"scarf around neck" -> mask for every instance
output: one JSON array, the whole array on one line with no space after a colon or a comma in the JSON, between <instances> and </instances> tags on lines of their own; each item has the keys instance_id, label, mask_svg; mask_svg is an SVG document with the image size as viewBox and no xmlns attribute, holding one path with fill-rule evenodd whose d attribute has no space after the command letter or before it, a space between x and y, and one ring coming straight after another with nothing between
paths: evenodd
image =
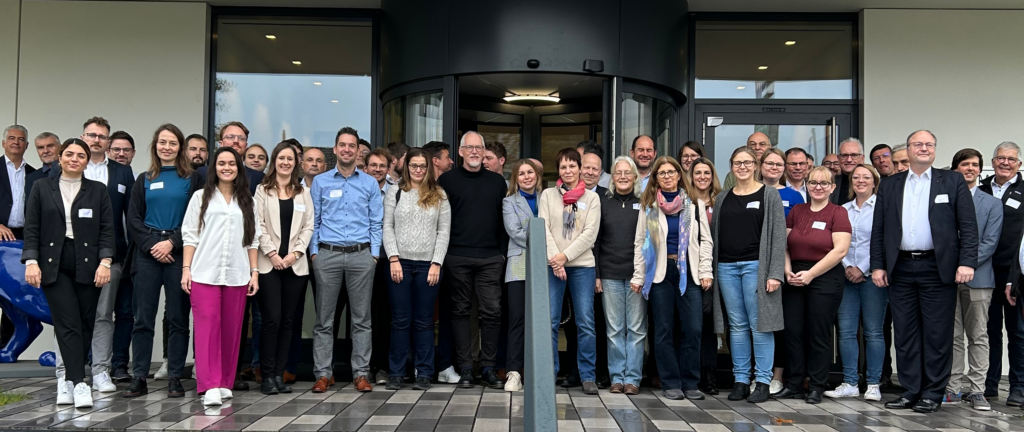
<instances>
[{"instance_id":1,"label":"scarf around neck","mask_svg":"<svg viewBox=\"0 0 1024 432\"><path fill-rule=\"evenodd\" d=\"M557 182L557 186L562 192L563 208L563 238L567 239L571 239L576 227L576 221L577 203L586 191L584 181L578 181L575 188L570 190L560 179Z\"/></svg>"},{"instance_id":2,"label":"scarf around neck","mask_svg":"<svg viewBox=\"0 0 1024 432\"><path fill-rule=\"evenodd\" d=\"M655 276L657 264L657 252L660 243L664 238L660 235L659 212L648 206L645 221L647 226L644 243L641 251L645 261L645 271L644 284L642 288L642 295L647 299ZM687 285L687 256L690 234L690 225L691 213L694 207L692 202L688 196L684 197L680 194L673 202L680 202L676 210L677 214L682 211L679 217L679 238L677 266L680 275L679 282L680 297L685 294ZM659 209L663 208L663 200L659 189L657 196L659 200ZM653 237L652 233L659 233Z\"/></svg>"},{"instance_id":3,"label":"scarf around neck","mask_svg":"<svg viewBox=\"0 0 1024 432\"><path fill-rule=\"evenodd\" d=\"M663 213L669 216L674 215L679 213L682 207L684 201L679 190L677 189L675 198L671 201L666 201L664 195L665 193L659 187L656 194L658 204Z\"/></svg>"}]
</instances>

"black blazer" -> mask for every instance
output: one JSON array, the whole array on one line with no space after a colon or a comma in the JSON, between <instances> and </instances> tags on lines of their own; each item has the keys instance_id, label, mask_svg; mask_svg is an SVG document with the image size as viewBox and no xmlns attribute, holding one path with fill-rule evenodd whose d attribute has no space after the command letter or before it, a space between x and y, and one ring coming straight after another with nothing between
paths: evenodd
<instances>
[{"instance_id":1,"label":"black blazer","mask_svg":"<svg viewBox=\"0 0 1024 432\"><path fill-rule=\"evenodd\" d=\"M6 156L0 156L0 165L4 169L0 169L0 225L7 226L13 207L13 197L11 189L11 185L7 170L7 160ZM26 179L26 186L25 190L27 190L28 178L35 170L32 166L23 161Z\"/></svg>"},{"instance_id":2,"label":"black blazer","mask_svg":"<svg viewBox=\"0 0 1024 432\"><path fill-rule=\"evenodd\" d=\"M932 168L929 202L929 219L938 267L942 281L947 284L954 284L957 266L977 267L978 260L979 235L973 198L962 174L947 170ZM902 235L902 216L905 186L909 171L891 176L881 184L877 193L870 248L870 266L872 270L881 269L891 275L898 256ZM937 195L945 195L949 203L935 203Z\"/></svg>"},{"instance_id":3,"label":"black blazer","mask_svg":"<svg viewBox=\"0 0 1024 432\"><path fill-rule=\"evenodd\" d=\"M55 161L48 165L44 164L41 168L26 176L25 191L25 198L26 202L34 183L39 180L49 177L52 171L59 170L59 164Z\"/></svg>"},{"instance_id":4,"label":"black blazer","mask_svg":"<svg viewBox=\"0 0 1024 432\"><path fill-rule=\"evenodd\" d=\"M113 217L109 195L102 183L83 178L81 189L73 201L71 213L75 247L76 267L75 282L93 285L95 273L101 259L113 257L116 250ZM60 177L50 177L37 181L27 200L25 236L21 261L37 260L41 269L43 286L56 282L62 249L65 238L65 209L59 186ZM83 217L83 210L91 210L91 217Z\"/></svg>"},{"instance_id":5,"label":"black blazer","mask_svg":"<svg viewBox=\"0 0 1024 432\"><path fill-rule=\"evenodd\" d=\"M1018 253L1024 228L1024 178L1018 173L1016 182L1011 184L1002 195L1003 224L1000 239L995 253L993 257L993 268L1008 268L1018 261ZM993 195L992 183L995 176L990 176L979 183L979 190ZM1016 201L1011 203L1010 199Z\"/></svg>"},{"instance_id":6,"label":"black blazer","mask_svg":"<svg viewBox=\"0 0 1024 432\"><path fill-rule=\"evenodd\" d=\"M245 167L247 177L249 184L249 188L251 195L255 196L257 186L261 183L264 178L265 174L261 172L248 167ZM204 165L196 171L199 175L201 180L201 184L205 184L207 173L209 166Z\"/></svg>"},{"instance_id":7,"label":"black blazer","mask_svg":"<svg viewBox=\"0 0 1024 432\"><path fill-rule=\"evenodd\" d=\"M127 255L129 242L125 232L125 221L129 207L129 201L135 178L131 168L108 158L107 162L108 178L106 187L110 200L114 219L115 231L116 252L113 258L113 263L123 263ZM60 173L60 169L51 169L49 177L57 177Z\"/></svg>"}]
</instances>

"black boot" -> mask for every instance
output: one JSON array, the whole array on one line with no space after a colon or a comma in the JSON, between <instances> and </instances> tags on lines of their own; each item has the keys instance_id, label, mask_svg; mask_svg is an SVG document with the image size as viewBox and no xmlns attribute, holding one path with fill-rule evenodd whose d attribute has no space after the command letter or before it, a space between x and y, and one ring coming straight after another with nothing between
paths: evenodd
<instances>
[{"instance_id":1,"label":"black boot","mask_svg":"<svg viewBox=\"0 0 1024 432\"><path fill-rule=\"evenodd\" d=\"M719 393L716 386L715 373L714 368L708 367L703 367L701 380L699 386L700 390L707 395L718 395Z\"/></svg>"},{"instance_id":2,"label":"black boot","mask_svg":"<svg viewBox=\"0 0 1024 432\"><path fill-rule=\"evenodd\" d=\"M728 400L733 401L737 401L746 399L750 393L750 388L749 384L738 382L734 384L734 388L732 392L728 395Z\"/></svg>"},{"instance_id":3,"label":"black boot","mask_svg":"<svg viewBox=\"0 0 1024 432\"><path fill-rule=\"evenodd\" d=\"M274 382L277 388L279 393L289 394L293 391L292 387L284 382L283 377L279 376L273 378L273 382ZM264 380L269 379L268 377Z\"/></svg>"},{"instance_id":4,"label":"black boot","mask_svg":"<svg viewBox=\"0 0 1024 432\"><path fill-rule=\"evenodd\" d=\"M261 393L268 395L274 395L279 394L279 392L275 382L269 379L264 379L261 384Z\"/></svg>"}]
</instances>

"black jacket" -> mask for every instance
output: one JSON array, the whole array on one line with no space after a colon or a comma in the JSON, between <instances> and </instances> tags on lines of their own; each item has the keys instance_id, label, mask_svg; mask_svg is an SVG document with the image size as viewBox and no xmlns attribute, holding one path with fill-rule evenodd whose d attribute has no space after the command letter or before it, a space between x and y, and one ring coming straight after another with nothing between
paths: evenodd
<instances>
[{"instance_id":1,"label":"black jacket","mask_svg":"<svg viewBox=\"0 0 1024 432\"><path fill-rule=\"evenodd\" d=\"M75 247L76 267L75 282L93 285L96 271L101 259L113 257L116 249L113 216L109 195L104 184L83 178L81 189L73 201L71 213ZM49 177L38 181L29 196L26 207L25 237L21 261L37 260L41 269L43 286L56 282L65 234L65 209L59 185L60 177Z\"/></svg>"},{"instance_id":2,"label":"black jacket","mask_svg":"<svg viewBox=\"0 0 1024 432\"><path fill-rule=\"evenodd\" d=\"M126 236L125 227L125 220L128 212L130 195L135 181L134 175L130 167L121 164L109 158L107 162L108 179L106 187L110 200L114 218L115 230L116 252L113 258L113 263L123 263L127 255L130 241ZM60 169L51 169L49 177L57 177L60 173Z\"/></svg>"},{"instance_id":3,"label":"black jacket","mask_svg":"<svg viewBox=\"0 0 1024 432\"><path fill-rule=\"evenodd\" d=\"M251 195L255 196L257 186L263 181L265 174L261 172L248 167L245 167L247 179L249 184L249 188ZM200 177L200 190L203 184L205 184L207 172L208 172L209 166L202 166L196 171Z\"/></svg>"},{"instance_id":4,"label":"black jacket","mask_svg":"<svg viewBox=\"0 0 1024 432\"><path fill-rule=\"evenodd\" d=\"M0 225L7 226L13 206L13 196L11 192L11 185L7 170L7 160L6 156L0 156L0 165L4 169L0 169ZM30 174L34 173L35 169L30 165L23 161L27 186L27 180Z\"/></svg>"},{"instance_id":5,"label":"black jacket","mask_svg":"<svg viewBox=\"0 0 1024 432\"><path fill-rule=\"evenodd\" d=\"M929 220L938 266L943 283L954 284L957 266L977 267L978 261L979 234L973 198L962 175L953 171L932 168L929 202ZM898 256L902 235L902 222L904 191L909 171L891 176L880 185L877 194L870 247L870 266L872 270L881 269L891 275ZM944 195L946 203L936 203L938 195Z\"/></svg>"},{"instance_id":6,"label":"black jacket","mask_svg":"<svg viewBox=\"0 0 1024 432\"><path fill-rule=\"evenodd\" d=\"M26 202L34 183L39 180L49 177L52 171L56 170L59 171L59 165L56 161L48 165L44 164L41 168L26 176L25 189L25 198Z\"/></svg>"},{"instance_id":7,"label":"black jacket","mask_svg":"<svg viewBox=\"0 0 1024 432\"><path fill-rule=\"evenodd\" d=\"M995 253L993 257L993 268L1009 268L1014 263L1018 261L1018 253L1024 228L1024 189L1024 180L1018 172L1016 182L1011 184L1002 195L1003 223L1000 239ZM994 175L980 181L979 189L989 194L993 194L992 184Z\"/></svg>"}]
</instances>

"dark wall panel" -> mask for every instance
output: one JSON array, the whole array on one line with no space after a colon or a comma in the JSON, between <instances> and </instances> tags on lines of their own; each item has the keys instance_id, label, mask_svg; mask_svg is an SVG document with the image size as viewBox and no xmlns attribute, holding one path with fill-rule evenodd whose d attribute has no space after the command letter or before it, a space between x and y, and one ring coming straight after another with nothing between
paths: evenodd
<instances>
[{"instance_id":1,"label":"dark wall panel","mask_svg":"<svg viewBox=\"0 0 1024 432\"><path fill-rule=\"evenodd\" d=\"M448 0L390 0L382 2L380 58L379 91L383 92L397 84L432 77L439 77L448 74Z\"/></svg>"},{"instance_id":2,"label":"dark wall panel","mask_svg":"<svg viewBox=\"0 0 1024 432\"><path fill-rule=\"evenodd\" d=\"M665 0L630 1L624 0L620 17L621 28L619 33L620 39L620 72L621 76L652 82L686 93L687 40L688 10L686 1Z\"/></svg>"}]
</instances>

